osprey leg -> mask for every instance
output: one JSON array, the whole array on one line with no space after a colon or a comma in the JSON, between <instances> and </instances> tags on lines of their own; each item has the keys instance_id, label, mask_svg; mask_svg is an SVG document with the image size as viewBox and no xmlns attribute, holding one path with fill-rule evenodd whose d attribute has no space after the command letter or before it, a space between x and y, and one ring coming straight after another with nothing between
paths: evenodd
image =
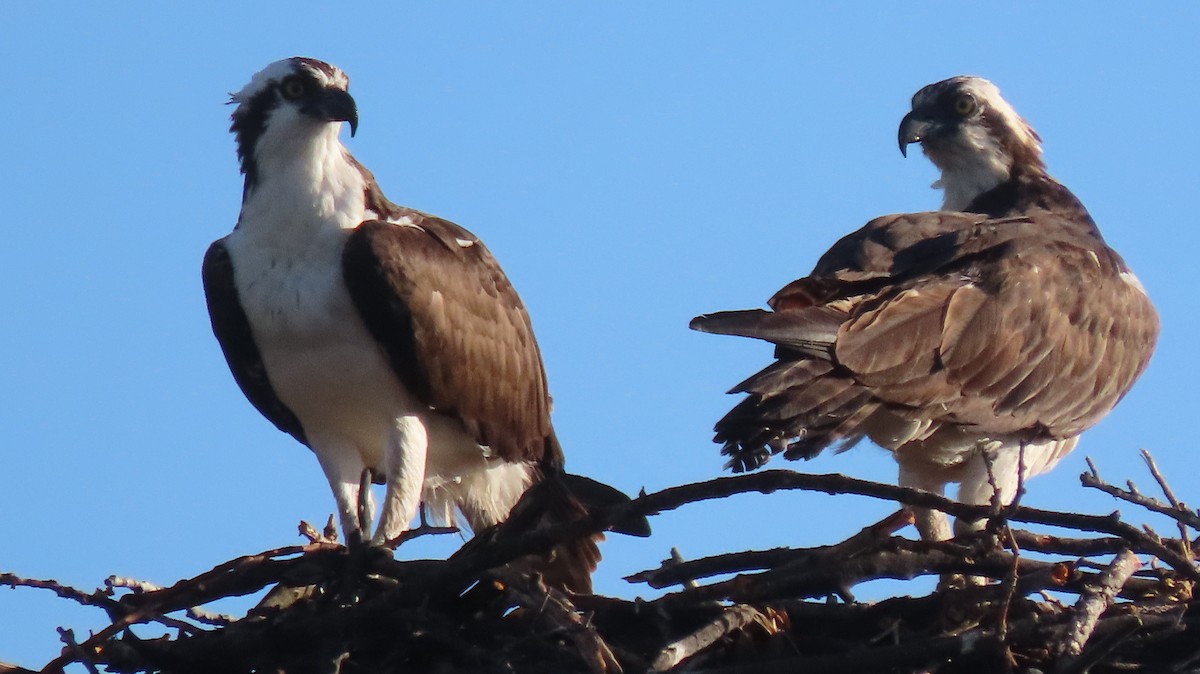
<instances>
[{"instance_id":1,"label":"osprey leg","mask_svg":"<svg viewBox=\"0 0 1200 674\"><path fill-rule=\"evenodd\" d=\"M948 540L952 535L949 523L946 515L940 511L928 508L915 506L911 508L914 516L914 523L920 535L922 540L933 541ZM913 488L932 493L940 496L944 495L945 483L934 478L930 478L926 472L914 469L905 463L901 463L898 482L900 486Z\"/></svg>"},{"instance_id":2,"label":"osprey leg","mask_svg":"<svg viewBox=\"0 0 1200 674\"><path fill-rule=\"evenodd\" d=\"M957 500L963 503L975 505L989 505L997 498L1000 506L1007 506L1015 499L1018 486L1023 480L1019 475L1022 451L1021 445L1002 445L994 450L981 450L974 453L964 464ZM986 520L967 521L956 519L954 529L956 536L981 531L986 525Z\"/></svg>"},{"instance_id":3,"label":"osprey leg","mask_svg":"<svg viewBox=\"0 0 1200 674\"><path fill-rule=\"evenodd\" d=\"M353 446L319 442L314 440L314 447L321 447L321 451L316 452L317 456L335 497L340 525L347 544L366 540L366 533L359 526L360 485L363 473L367 468L357 450ZM373 517L373 500L369 492L365 496L368 523Z\"/></svg>"},{"instance_id":4,"label":"osprey leg","mask_svg":"<svg viewBox=\"0 0 1200 674\"><path fill-rule=\"evenodd\" d=\"M371 541L376 544L383 544L395 538L408 529L419 508L425 474L428 449L428 433L424 422L414 414L397 418L392 435L387 444L387 453L385 457L386 490L379 524Z\"/></svg>"}]
</instances>

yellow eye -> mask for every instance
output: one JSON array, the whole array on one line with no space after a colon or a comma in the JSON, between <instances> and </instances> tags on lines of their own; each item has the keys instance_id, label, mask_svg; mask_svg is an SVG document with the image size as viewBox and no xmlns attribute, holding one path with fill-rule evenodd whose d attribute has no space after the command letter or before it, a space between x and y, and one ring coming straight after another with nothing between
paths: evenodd
<instances>
[{"instance_id":1,"label":"yellow eye","mask_svg":"<svg viewBox=\"0 0 1200 674\"><path fill-rule=\"evenodd\" d=\"M294 100L300 98L305 92L305 84L297 78L293 77L288 77L283 80L280 86L280 90L284 98L290 100Z\"/></svg>"},{"instance_id":2,"label":"yellow eye","mask_svg":"<svg viewBox=\"0 0 1200 674\"><path fill-rule=\"evenodd\" d=\"M960 115L965 116L970 114L975 111L976 107L975 99L969 94L964 94L955 101L955 111Z\"/></svg>"}]
</instances>

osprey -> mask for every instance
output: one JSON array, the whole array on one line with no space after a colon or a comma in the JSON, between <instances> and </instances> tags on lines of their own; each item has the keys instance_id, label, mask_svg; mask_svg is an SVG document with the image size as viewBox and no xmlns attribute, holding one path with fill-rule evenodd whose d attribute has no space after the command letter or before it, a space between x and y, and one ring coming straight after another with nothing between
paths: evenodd
<instances>
[{"instance_id":1,"label":"osprey","mask_svg":"<svg viewBox=\"0 0 1200 674\"><path fill-rule=\"evenodd\" d=\"M776 344L776 361L731 390L748 395L714 426L733 471L753 470L781 451L787 459L812 458L826 448L845 449L866 438L893 452L899 464L899 484L942 494L947 483L959 483L960 502L988 504L998 489L1000 502L1011 503L1021 479L1050 469L1077 444L1079 434L1102 419L1128 391L1150 360L1159 329L1157 315L1142 287L1075 196L1046 173L1039 137L986 79L956 76L919 90L899 128L900 150L917 141L940 171L944 211L884 216L843 238L821 257L811 275L786 285L767 302L771 309L723 312L695 317L690 326L700 331L757 338ZM924 539L944 540L952 534L942 513L917 511L917 525Z\"/></svg>"},{"instance_id":2,"label":"osprey","mask_svg":"<svg viewBox=\"0 0 1200 674\"><path fill-rule=\"evenodd\" d=\"M244 182L241 212L234 232L212 244L204 258L203 279L213 329L237 384L259 413L314 452L334 493L340 523L348 541L363 540L358 509L366 476L387 485L374 543L385 543L407 529L422 502L439 521L453 520L456 508L475 532L502 521L529 486L546 478L561 476L564 460L549 417L551 404L541 358L524 305L491 253L474 234L453 223L388 201L372 176L338 140L343 121L355 134L358 116L345 73L330 64L308 58L290 58L269 65L233 96L232 127ZM584 589L598 557L594 539L580 543L576 589ZM374 520L369 493L365 525Z\"/></svg>"}]
</instances>

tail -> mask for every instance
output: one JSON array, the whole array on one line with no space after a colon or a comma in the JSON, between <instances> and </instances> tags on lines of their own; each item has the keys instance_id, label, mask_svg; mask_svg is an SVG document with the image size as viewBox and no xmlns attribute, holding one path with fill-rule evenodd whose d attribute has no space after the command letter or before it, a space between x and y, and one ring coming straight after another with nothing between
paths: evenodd
<instances>
[{"instance_id":1,"label":"tail","mask_svg":"<svg viewBox=\"0 0 1200 674\"><path fill-rule=\"evenodd\" d=\"M774 312L758 309L718 312L694 317L689 325L690 329L708 333L748 337L762 340L797 351L806 355L828 360L840 326L847 316L842 312L824 307L810 307L799 310Z\"/></svg>"},{"instance_id":2,"label":"tail","mask_svg":"<svg viewBox=\"0 0 1200 674\"><path fill-rule=\"evenodd\" d=\"M501 540L518 536L526 532L565 524L586 516L594 510L619 506L630 502L630 498L617 489L586 477L564 473L551 473L528 489L513 508L507 519L485 534L487 540ZM534 555L513 563L528 565L541 573L547 585L580 594L592 594L591 576L601 559L598 543L604 538L603 532L561 542L543 555ZM615 523L610 530L625 534L644 537L650 534L649 524L645 517L639 516Z\"/></svg>"},{"instance_id":3,"label":"tail","mask_svg":"<svg viewBox=\"0 0 1200 674\"><path fill-rule=\"evenodd\" d=\"M879 407L862 385L835 365L833 354L840 326L848 319L845 312L823 306L800 306L778 311L750 310L719 312L695 317L690 324L691 329L712 333L757 338L777 345L775 362L732 388L729 392L749 394L716 423L714 441L723 445L722 453L730 458L726 466L736 472L754 470L766 463L773 454L783 452L788 459L812 458L828 447L847 448L864 437L863 425Z\"/></svg>"}]
</instances>

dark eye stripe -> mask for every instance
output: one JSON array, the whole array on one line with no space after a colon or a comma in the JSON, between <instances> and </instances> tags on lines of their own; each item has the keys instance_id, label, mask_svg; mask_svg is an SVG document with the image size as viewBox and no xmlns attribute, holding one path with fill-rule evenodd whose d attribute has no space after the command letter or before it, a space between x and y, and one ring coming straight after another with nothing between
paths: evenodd
<instances>
[{"instance_id":1,"label":"dark eye stripe","mask_svg":"<svg viewBox=\"0 0 1200 674\"><path fill-rule=\"evenodd\" d=\"M291 100L299 98L304 94L307 88L306 83L297 77L291 76L284 79L280 84L279 89L284 98Z\"/></svg>"}]
</instances>

